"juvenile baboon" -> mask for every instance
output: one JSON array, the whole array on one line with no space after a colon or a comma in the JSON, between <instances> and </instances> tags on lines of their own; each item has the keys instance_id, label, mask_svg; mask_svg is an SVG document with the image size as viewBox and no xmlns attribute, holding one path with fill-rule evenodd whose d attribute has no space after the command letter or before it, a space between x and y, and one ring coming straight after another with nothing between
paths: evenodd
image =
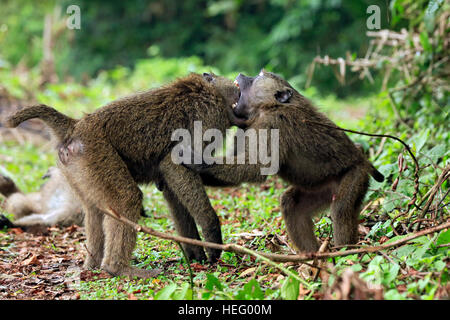
<instances>
[{"instance_id":1,"label":"juvenile baboon","mask_svg":"<svg viewBox=\"0 0 450 320\"><path fill-rule=\"evenodd\" d=\"M0 228L5 226L12 227L19 227L27 230L31 228L42 226L48 227L53 226L66 227L75 224L82 226L83 220L83 215L81 209L81 204L72 192L70 187L61 172L58 168L52 167L48 171L44 177L50 179L43 184L38 192L26 194L22 192L10 178L0 175L0 192L6 199L5 210L14 215L14 223L9 222L4 216L0 222Z\"/></svg>"},{"instance_id":2,"label":"juvenile baboon","mask_svg":"<svg viewBox=\"0 0 450 320\"><path fill-rule=\"evenodd\" d=\"M310 252L318 250L318 243L313 231L312 215L331 205L331 214L333 222L334 240L337 245L356 243L358 239L357 229L359 209L367 189L370 174L379 182L384 178L368 161L363 154L343 132L313 122L334 126L333 122L321 113L286 81L274 74L262 70L257 77L248 77L241 74L237 77L235 83L240 89L241 94L234 111L235 115L247 121L247 127L254 129L267 129L270 136L270 129L279 129L279 176L292 185L281 196L281 208L289 236L299 250ZM246 164L240 164L234 159L233 164L197 165L185 165L200 173L206 182L227 185L237 185L243 182L263 182L267 177L261 174L261 163L249 164L248 157L249 153L246 149Z\"/></svg>"},{"instance_id":3,"label":"juvenile baboon","mask_svg":"<svg viewBox=\"0 0 450 320\"><path fill-rule=\"evenodd\" d=\"M203 132L210 128L218 129L223 132L229 127L234 116L230 106L238 100L239 91L230 80L207 73L202 75L193 74L162 87L117 100L78 120L72 119L44 105L27 108L10 117L7 123L10 127L16 127L19 123L32 118L40 118L51 128L58 141L59 166L74 191L82 201L86 228L88 255L84 265L89 268L100 267L112 274L145 277L154 277L160 270L144 270L131 267L129 263L136 239L135 231L110 217L103 215L102 210L111 210L121 214L133 221L137 221L142 203L142 193L137 185L142 183L159 182L163 187L164 196L168 203L178 232L183 236L199 239L196 223L201 227L203 236L206 240L218 243L222 242L219 220L209 201L200 177L194 172L172 161L171 150L176 143L170 139L175 129L185 128L193 135L194 121L201 121ZM185 246L189 258L205 259L203 248L194 246ZM220 255L220 251L207 249L209 261L215 261Z\"/></svg>"}]
</instances>

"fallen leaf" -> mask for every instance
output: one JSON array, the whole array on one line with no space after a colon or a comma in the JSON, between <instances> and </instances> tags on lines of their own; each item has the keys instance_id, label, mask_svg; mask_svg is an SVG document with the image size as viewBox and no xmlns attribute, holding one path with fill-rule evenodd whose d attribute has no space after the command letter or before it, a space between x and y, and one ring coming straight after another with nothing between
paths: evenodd
<instances>
[{"instance_id":1,"label":"fallen leaf","mask_svg":"<svg viewBox=\"0 0 450 320\"><path fill-rule=\"evenodd\" d=\"M198 263L192 263L191 266L192 269L194 269L194 271L203 271L208 269L208 267L200 264Z\"/></svg>"},{"instance_id":2,"label":"fallen leaf","mask_svg":"<svg viewBox=\"0 0 450 320\"><path fill-rule=\"evenodd\" d=\"M36 255L32 254L32 256L22 261L21 264L23 266L34 265L38 265L41 263L38 260Z\"/></svg>"},{"instance_id":3,"label":"fallen leaf","mask_svg":"<svg viewBox=\"0 0 450 320\"><path fill-rule=\"evenodd\" d=\"M380 244L382 244L389 240L390 239L386 236L382 236L379 241Z\"/></svg>"},{"instance_id":4,"label":"fallen leaf","mask_svg":"<svg viewBox=\"0 0 450 320\"><path fill-rule=\"evenodd\" d=\"M256 271L256 267L253 267L249 268L242 272L239 276L240 277L244 277L248 276L252 274Z\"/></svg>"},{"instance_id":5,"label":"fallen leaf","mask_svg":"<svg viewBox=\"0 0 450 320\"><path fill-rule=\"evenodd\" d=\"M129 299L132 300L138 300L138 299L133 293L129 293L128 296Z\"/></svg>"},{"instance_id":6,"label":"fallen leaf","mask_svg":"<svg viewBox=\"0 0 450 320\"><path fill-rule=\"evenodd\" d=\"M10 230L9 228L9 233L20 234L24 233L24 231L20 228L11 228Z\"/></svg>"}]
</instances>

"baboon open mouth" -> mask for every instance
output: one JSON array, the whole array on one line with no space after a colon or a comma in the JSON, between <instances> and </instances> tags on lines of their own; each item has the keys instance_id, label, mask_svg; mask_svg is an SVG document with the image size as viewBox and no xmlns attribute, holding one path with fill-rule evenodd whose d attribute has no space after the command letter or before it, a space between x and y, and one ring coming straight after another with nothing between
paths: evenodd
<instances>
[{"instance_id":1,"label":"baboon open mouth","mask_svg":"<svg viewBox=\"0 0 450 320\"><path fill-rule=\"evenodd\" d=\"M238 98L236 102L232 104L232 108L234 109L236 108L240 98L241 98L241 93L239 84L236 78L233 83L234 83L235 86L239 89L239 93Z\"/></svg>"}]
</instances>

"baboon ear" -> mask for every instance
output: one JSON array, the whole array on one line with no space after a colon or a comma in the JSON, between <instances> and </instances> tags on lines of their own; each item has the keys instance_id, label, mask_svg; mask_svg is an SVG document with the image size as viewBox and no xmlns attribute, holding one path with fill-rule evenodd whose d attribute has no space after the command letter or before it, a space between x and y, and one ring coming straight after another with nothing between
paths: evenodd
<instances>
[{"instance_id":1,"label":"baboon ear","mask_svg":"<svg viewBox=\"0 0 450 320\"><path fill-rule=\"evenodd\" d=\"M275 97L277 101L281 103L288 103L293 94L292 89L288 88L284 88L283 90L280 90L276 92Z\"/></svg>"},{"instance_id":2,"label":"baboon ear","mask_svg":"<svg viewBox=\"0 0 450 320\"><path fill-rule=\"evenodd\" d=\"M213 74L211 73L203 73L203 78L208 82L212 82L213 78Z\"/></svg>"}]
</instances>

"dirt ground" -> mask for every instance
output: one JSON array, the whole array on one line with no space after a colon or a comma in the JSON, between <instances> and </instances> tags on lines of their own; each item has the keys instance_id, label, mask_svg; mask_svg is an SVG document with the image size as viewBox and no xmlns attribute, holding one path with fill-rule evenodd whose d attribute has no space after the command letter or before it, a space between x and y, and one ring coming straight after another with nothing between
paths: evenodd
<instances>
[{"instance_id":1,"label":"dirt ground","mask_svg":"<svg viewBox=\"0 0 450 320\"><path fill-rule=\"evenodd\" d=\"M44 234L33 234L24 232L20 229L10 229L6 232L0 234L0 300L31 299L61 299L65 300L72 299L79 299L79 293L73 288L78 280L88 280L94 276L92 272L81 269L85 253L83 228L76 226L72 226L64 229L54 228L48 228ZM95 276L110 276L96 274Z\"/></svg>"}]
</instances>

